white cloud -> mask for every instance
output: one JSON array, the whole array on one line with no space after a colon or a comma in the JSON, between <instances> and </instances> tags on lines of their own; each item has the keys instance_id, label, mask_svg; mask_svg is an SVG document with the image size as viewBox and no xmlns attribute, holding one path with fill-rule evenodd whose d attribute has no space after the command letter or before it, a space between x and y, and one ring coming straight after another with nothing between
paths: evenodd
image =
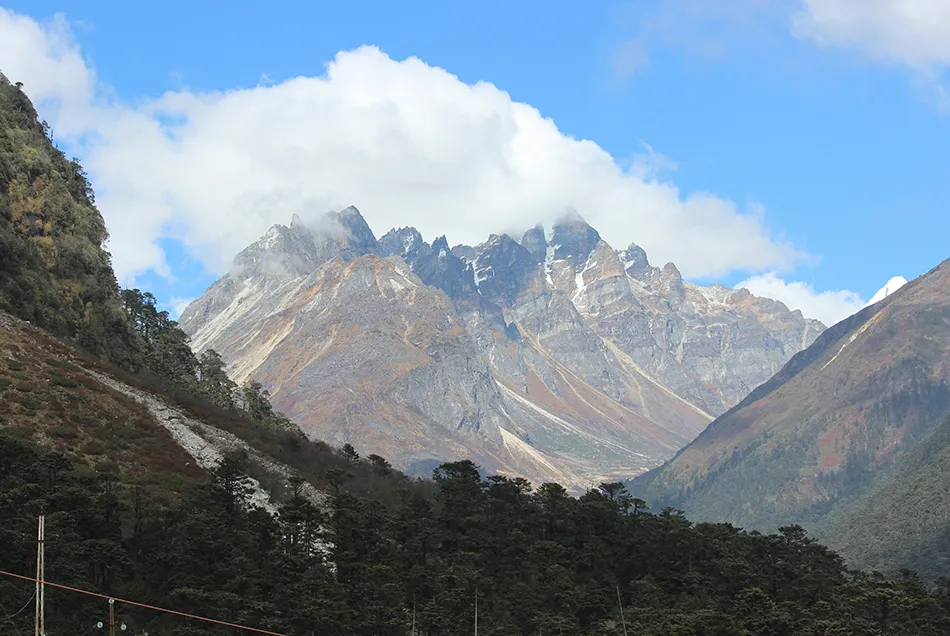
<instances>
[{"instance_id":1,"label":"white cloud","mask_svg":"<svg viewBox=\"0 0 950 636\"><path fill-rule=\"evenodd\" d=\"M862 309L867 303L855 292L847 290L818 292L808 283L797 281L786 281L774 272L770 272L752 277L735 285L735 289L746 288L754 295L779 300L793 310L798 309L807 317L819 320L827 326L832 325Z\"/></svg>"},{"instance_id":2,"label":"white cloud","mask_svg":"<svg viewBox=\"0 0 950 636\"><path fill-rule=\"evenodd\" d=\"M643 180L655 180L660 178L663 174L674 172L678 169L678 165L676 161L667 156L657 152L647 143L641 141L642 151L633 155L630 167L628 171L630 175Z\"/></svg>"},{"instance_id":3,"label":"white cloud","mask_svg":"<svg viewBox=\"0 0 950 636\"><path fill-rule=\"evenodd\" d=\"M740 210L733 202L702 192L685 195L674 184L624 169L594 142L568 137L535 109L488 83L465 84L450 73L413 58L397 62L371 46L337 54L323 77L299 77L272 85L216 93L170 92L150 101L109 101L60 18L46 25L0 10L0 56L11 79L24 81L29 95L47 102L43 109L60 136L79 148L96 185L99 204L111 232L110 249L122 280L149 269L169 273L157 238L180 238L211 271L224 272L234 254L277 222L288 223L293 213L306 217L355 203L378 235L396 225L414 225L429 239L445 232L451 242L478 243L490 233L528 227L539 221L549 222L571 207L583 213L616 248L636 240L656 262L674 261L687 277L718 276L730 271L786 270L804 256L785 241L772 237L759 209Z\"/></svg>"},{"instance_id":4,"label":"white cloud","mask_svg":"<svg viewBox=\"0 0 950 636\"><path fill-rule=\"evenodd\" d=\"M938 68L950 66L950 3L946 0L801 0L801 9L793 18L793 33L822 44L857 49L884 60L900 63L919 71L929 71Z\"/></svg>"},{"instance_id":5,"label":"white cloud","mask_svg":"<svg viewBox=\"0 0 950 636\"><path fill-rule=\"evenodd\" d=\"M770 45L774 39L773 27L787 16L786 0L637 0L622 4L614 13L614 21L629 37L614 47L612 60L614 73L620 79L626 79L642 68L649 65L650 55L655 49L665 49L703 60L721 59L742 49L746 41L752 40L761 48Z\"/></svg>"},{"instance_id":6,"label":"white cloud","mask_svg":"<svg viewBox=\"0 0 950 636\"><path fill-rule=\"evenodd\" d=\"M188 305L196 299L194 298L176 297L171 298L168 303L170 310L169 312L171 317L176 320L183 312Z\"/></svg>"},{"instance_id":7,"label":"white cloud","mask_svg":"<svg viewBox=\"0 0 950 636\"><path fill-rule=\"evenodd\" d=\"M649 58L645 44L641 39L631 39L623 42L617 46L613 53L613 70L616 76L621 79L627 79L642 69L649 65Z\"/></svg>"},{"instance_id":8,"label":"white cloud","mask_svg":"<svg viewBox=\"0 0 950 636\"><path fill-rule=\"evenodd\" d=\"M57 104L56 115L74 124L68 114L86 111L93 97L93 73L81 55L71 36L68 24L63 16L58 15L51 20L42 23L0 8L0 65L0 69L13 81L25 82L24 88L36 104L53 100Z\"/></svg>"}]
</instances>

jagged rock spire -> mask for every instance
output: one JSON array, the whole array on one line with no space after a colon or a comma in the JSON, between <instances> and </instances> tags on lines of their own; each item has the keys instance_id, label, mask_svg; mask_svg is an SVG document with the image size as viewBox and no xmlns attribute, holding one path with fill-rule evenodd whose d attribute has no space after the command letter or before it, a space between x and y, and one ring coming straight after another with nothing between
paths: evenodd
<instances>
[{"instance_id":1,"label":"jagged rock spire","mask_svg":"<svg viewBox=\"0 0 950 636\"><path fill-rule=\"evenodd\" d=\"M537 263L543 262L545 258L547 245L543 225L539 224L525 232L521 240L521 245L527 249Z\"/></svg>"},{"instance_id":2,"label":"jagged rock spire","mask_svg":"<svg viewBox=\"0 0 950 636\"><path fill-rule=\"evenodd\" d=\"M591 226L574 210L566 214L554 225L551 244L555 246L554 258L558 260L563 259L571 261L575 266L585 262L590 254L601 239L599 233Z\"/></svg>"}]
</instances>

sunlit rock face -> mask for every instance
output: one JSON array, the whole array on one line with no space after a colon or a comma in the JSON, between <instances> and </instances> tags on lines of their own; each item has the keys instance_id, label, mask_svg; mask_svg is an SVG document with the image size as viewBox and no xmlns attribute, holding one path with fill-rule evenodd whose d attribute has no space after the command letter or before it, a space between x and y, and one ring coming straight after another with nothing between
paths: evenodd
<instances>
[{"instance_id":1,"label":"sunlit rock face","mask_svg":"<svg viewBox=\"0 0 950 636\"><path fill-rule=\"evenodd\" d=\"M555 480L578 491L601 481L629 478L659 464L696 436L706 424L780 369L791 356L812 342L824 327L777 302L719 286L703 287L684 281L673 264L655 268L638 245L617 252L576 213L549 229L537 225L519 238L494 234L479 246L450 246L444 236L429 243L413 228L394 229L377 239L357 209L351 207L306 224L295 217L289 227L277 225L235 257L233 268L187 308L180 319L196 350L214 348L223 355L236 382L254 378L271 390L275 404L312 437L382 455L403 469L424 474L441 461L470 457L491 471L526 477L536 483Z\"/></svg>"}]
</instances>

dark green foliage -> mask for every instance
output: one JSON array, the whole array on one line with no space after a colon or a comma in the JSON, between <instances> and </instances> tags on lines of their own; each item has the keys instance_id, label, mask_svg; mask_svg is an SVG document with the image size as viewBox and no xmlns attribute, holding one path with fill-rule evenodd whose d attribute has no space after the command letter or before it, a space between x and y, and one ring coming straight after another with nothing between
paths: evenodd
<instances>
[{"instance_id":1,"label":"dark green foliage","mask_svg":"<svg viewBox=\"0 0 950 636\"><path fill-rule=\"evenodd\" d=\"M70 161L52 144L46 124L38 120L36 112L27 96L0 74L0 309L33 323L129 370L146 369L173 385L208 395L210 401L230 409L233 385L223 385L220 376L202 373L213 368L213 357L204 359L208 366L199 373L199 363L188 345L187 337L165 311L158 311L154 296L135 289L119 290L112 268L110 256L103 247L108 236L102 216L96 208L91 185L77 160ZM197 387L198 378L209 378L204 387Z\"/></svg>"},{"instance_id":2,"label":"dark green foliage","mask_svg":"<svg viewBox=\"0 0 950 636\"><path fill-rule=\"evenodd\" d=\"M109 255L102 247L108 236L103 220L95 206L90 183L78 162L69 160L50 142L48 127L40 121L28 97L0 75L0 308L41 326L59 336L66 337L101 356L123 364L130 364L134 355L133 335L122 315L116 295L118 290Z\"/></svg>"},{"instance_id":3,"label":"dark green foliage","mask_svg":"<svg viewBox=\"0 0 950 636\"><path fill-rule=\"evenodd\" d=\"M846 570L838 556L809 539L799 526L785 527L777 536L746 533L726 524L692 524L674 509L651 514L616 483L574 499L555 483L532 490L524 479L482 478L472 462L447 463L435 471L435 493L410 485L386 502L357 495L344 484L324 506L307 499L303 482L294 478L276 515L251 506L246 456L227 456L208 484L192 488L176 506L157 506L144 487L124 484L120 474L79 474L62 455L44 453L0 436L0 569L29 575L34 564L36 515L47 515L47 578L58 582L295 635L325 634L404 635L411 633L446 636L473 633L476 596L478 601L479 633L499 636L553 634L623 635L620 602L627 633L640 635L945 634L950 628L950 583L942 581L932 589L907 570L892 578ZM106 603L51 589L47 593L48 633L83 633L107 612ZM231 633L222 629L120 605L120 618L137 634L167 635ZM0 578L0 604L10 613L24 605L32 592L31 584ZM6 631L28 633L33 619L29 610L3 624ZM384 459L365 460L380 468Z\"/></svg>"},{"instance_id":4,"label":"dark green foliage","mask_svg":"<svg viewBox=\"0 0 950 636\"><path fill-rule=\"evenodd\" d=\"M946 512L950 506L950 420L948 417L916 446L899 459L887 479L879 479L868 488L866 496L847 501L829 511L819 529L823 535L834 540L853 562L860 564L874 564L883 571L894 572L903 567L913 567L930 581L950 573L950 523Z\"/></svg>"},{"instance_id":5,"label":"dark green foliage","mask_svg":"<svg viewBox=\"0 0 950 636\"><path fill-rule=\"evenodd\" d=\"M360 455L351 444L345 443L341 449L341 453L348 461L355 462L360 459Z\"/></svg>"},{"instance_id":6,"label":"dark green foliage","mask_svg":"<svg viewBox=\"0 0 950 636\"><path fill-rule=\"evenodd\" d=\"M198 363L198 393L213 404L223 409L230 410L235 408L235 395L237 391L237 386L228 376L224 368L224 363L220 355L212 349L208 349L199 356Z\"/></svg>"},{"instance_id":7,"label":"dark green foliage","mask_svg":"<svg viewBox=\"0 0 950 636\"><path fill-rule=\"evenodd\" d=\"M128 322L134 330L136 345L135 350L134 369L144 368L175 386L196 392L199 375L199 362L189 346L187 336L169 316L167 311L158 311L156 304L156 300L152 294L135 289L124 289L118 294Z\"/></svg>"}]
</instances>

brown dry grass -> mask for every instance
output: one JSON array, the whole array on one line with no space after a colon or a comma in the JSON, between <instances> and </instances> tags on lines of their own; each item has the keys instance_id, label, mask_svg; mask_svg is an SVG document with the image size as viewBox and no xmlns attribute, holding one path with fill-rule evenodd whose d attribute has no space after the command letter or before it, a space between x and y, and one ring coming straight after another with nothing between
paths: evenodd
<instances>
[{"instance_id":1,"label":"brown dry grass","mask_svg":"<svg viewBox=\"0 0 950 636\"><path fill-rule=\"evenodd\" d=\"M79 471L114 473L122 484L146 486L154 498L168 500L177 498L184 489L207 478L207 474L194 464L190 457L140 404L102 385L83 371L85 360L75 351L37 329L5 320L0 326L0 434L24 440L46 450L63 452Z\"/></svg>"}]
</instances>

